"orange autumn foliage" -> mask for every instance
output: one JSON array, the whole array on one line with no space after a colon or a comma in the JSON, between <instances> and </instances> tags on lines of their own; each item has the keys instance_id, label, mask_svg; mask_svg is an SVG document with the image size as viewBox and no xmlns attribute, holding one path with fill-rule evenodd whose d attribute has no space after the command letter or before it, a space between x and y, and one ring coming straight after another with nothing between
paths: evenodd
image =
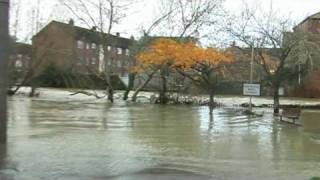
<instances>
[{"instance_id":1,"label":"orange autumn foliage","mask_svg":"<svg viewBox=\"0 0 320 180\"><path fill-rule=\"evenodd\" d=\"M154 41L145 51L140 53L136 56L139 66L133 68L134 71L142 71L147 68L151 66L157 66L166 65L171 68L191 69L191 68L200 63L205 64L210 66L214 66L224 62L229 62L233 59L231 55L213 48L202 48L191 42L178 42L172 39L166 38L161 38Z\"/></svg>"}]
</instances>

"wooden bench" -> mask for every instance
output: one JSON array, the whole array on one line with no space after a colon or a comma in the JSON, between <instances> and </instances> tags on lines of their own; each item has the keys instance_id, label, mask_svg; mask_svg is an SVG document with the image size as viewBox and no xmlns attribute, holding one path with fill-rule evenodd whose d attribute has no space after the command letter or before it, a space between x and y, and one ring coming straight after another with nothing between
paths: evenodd
<instances>
[{"instance_id":1,"label":"wooden bench","mask_svg":"<svg viewBox=\"0 0 320 180\"><path fill-rule=\"evenodd\" d=\"M296 120L298 120L300 116L301 110L300 108L283 108L281 113L280 114L280 121L283 121L283 117L286 118L291 119L293 120L293 124L296 124Z\"/></svg>"}]
</instances>

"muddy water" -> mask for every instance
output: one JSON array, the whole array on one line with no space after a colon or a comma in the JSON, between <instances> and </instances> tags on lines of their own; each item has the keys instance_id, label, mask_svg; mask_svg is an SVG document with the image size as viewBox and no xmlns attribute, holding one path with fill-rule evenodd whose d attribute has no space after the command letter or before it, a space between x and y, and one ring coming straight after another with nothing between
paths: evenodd
<instances>
[{"instance_id":1,"label":"muddy water","mask_svg":"<svg viewBox=\"0 0 320 180\"><path fill-rule=\"evenodd\" d=\"M0 178L23 179L126 179L143 174L164 174L170 172L174 174L183 174L192 179L207 177L214 179L307 179L320 175L320 133L314 133L306 132L301 128L286 124L278 123L273 117L269 109L258 109L264 112L264 117L252 118L241 115L241 109L233 108L224 108L216 109L212 118L208 117L208 109L204 107L182 106L162 106L146 104L134 104L122 102L117 102L113 105L107 104L102 101L80 96L71 97L66 93L58 91L51 91L38 98L32 99L21 97L14 97L9 100L9 142L6 148L1 148Z\"/></svg>"}]
</instances>

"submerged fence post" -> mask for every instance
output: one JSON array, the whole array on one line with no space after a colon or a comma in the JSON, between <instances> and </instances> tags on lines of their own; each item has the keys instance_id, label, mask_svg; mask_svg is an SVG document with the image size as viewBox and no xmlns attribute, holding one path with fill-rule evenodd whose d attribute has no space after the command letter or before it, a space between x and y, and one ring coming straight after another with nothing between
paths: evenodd
<instances>
[{"instance_id":1,"label":"submerged fence post","mask_svg":"<svg viewBox=\"0 0 320 180\"><path fill-rule=\"evenodd\" d=\"M0 144L5 144L7 141L7 68L9 53L9 0L0 0Z\"/></svg>"}]
</instances>

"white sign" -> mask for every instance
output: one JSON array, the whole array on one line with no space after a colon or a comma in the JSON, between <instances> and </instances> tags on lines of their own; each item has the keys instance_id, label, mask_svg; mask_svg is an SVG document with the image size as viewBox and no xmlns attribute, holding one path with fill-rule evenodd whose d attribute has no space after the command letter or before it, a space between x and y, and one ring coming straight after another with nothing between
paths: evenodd
<instances>
[{"instance_id":1,"label":"white sign","mask_svg":"<svg viewBox=\"0 0 320 180\"><path fill-rule=\"evenodd\" d=\"M284 96L285 94L285 89L282 87L280 87L278 92L280 96Z\"/></svg>"},{"instance_id":2,"label":"white sign","mask_svg":"<svg viewBox=\"0 0 320 180\"><path fill-rule=\"evenodd\" d=\"M249 96L260 96L260 84L244 84L243 87L243 94Z\"/></svg>"}]
</instances>

